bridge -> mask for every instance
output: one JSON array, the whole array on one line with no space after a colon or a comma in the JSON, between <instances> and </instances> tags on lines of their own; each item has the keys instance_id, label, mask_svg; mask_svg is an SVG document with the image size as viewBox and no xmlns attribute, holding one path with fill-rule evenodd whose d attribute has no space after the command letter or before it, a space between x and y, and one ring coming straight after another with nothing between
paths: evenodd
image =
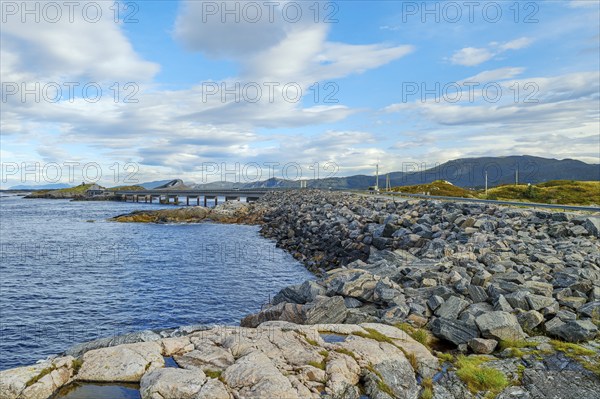
<instances>
[{"instance_id":1,"label":"bridge","mask_svg":"<svg viewBox=\"0 0 600 399\"><path fill-rule=\"evenodd\" d=\"M201 198L204 208L210 203L218 204L219 198L223 198L226 201L239 201L252 202L256 201L262 196L273 189L249 189L245 190L225 189L148 189L146 190L122 190L112 191L116 196L120 196L124 201L136 202L153 203L156 199L157 203L168 204L179 204L185 202L186 205L190 206L190 199L192 204L201 205Z\"/></svg>"},{"instance_id":2,"label":"bridge","mask_svg":"<svg viewBox=\"0 0 600 399\"><path fill-rule=\"evenodd\" d=\"M217 205L220 197L227 201L237 201L254 202L270 191L280 191L299 190L294 188L262 188L258 189L179 189L162 189L132 190L110 191L126 201L151 203L155 202L165 204L180 204L184 201L186 205L202 205L206 207L209 203ZM538 203L480 199L404 193L400 192L372 192L360 190L336 190L362 195L392 198L417 198L458 202L465 202L534 208L561 209L565 211L577 211L600 212L600 208L595 206L584 206Z\"/></svg>"}]
</instances>

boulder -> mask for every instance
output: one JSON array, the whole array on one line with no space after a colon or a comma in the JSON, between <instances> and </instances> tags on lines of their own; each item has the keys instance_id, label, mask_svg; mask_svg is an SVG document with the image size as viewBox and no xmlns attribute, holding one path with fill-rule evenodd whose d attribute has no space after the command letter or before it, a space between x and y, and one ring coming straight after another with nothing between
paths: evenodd
<instances>
[{"instance_id":1,"label":"boulder","mask_svg":"<svg viewBox=\"0 0 600 399\"><path fill-rule=\"evenodd\" d=\"M269 358L263 353L258 351L254 351L240 358L221 375L222 380L229 387L238 391L240 397L257 398L283 398L298 399L298 394L290 382L273 364Z\"/></svg>"},{"instance_id":2,"label":"boulder","mask_svg":"<svg viewBox=\"0 0 600 399\"><path fill-rule=\"evenodd\" d=\"M69 382L73 374L73 370L71 369L73 358L69 356L56 359L52 362L48 361L29 366L0 371L0 399L42 399L52 396L54 392ZM35 378L37 381L32 383Z\"/></svg>"},{"instance_id":3,"label":"boulder","mask_svg":"<svg viewBox=\"0 0 600 399\"><path fill-rule=\"evenodd\" d=\"M200 370L189 370L173 368L162 368L146 373L142 378L140 384L140 391L142 399L196 399L197 395L206 381L206 375Z\"/></svg>"},{"instance_id":4,"label":"boulder","mask_svg":"<svg viewBox=\"0 0 600 399\"><path fill-rule=\"evenodd\" d=\"M589 217L584 221L583 226L590 234L596 236L596 237L600 237L600 217Z\"/></svg>"},{"instance_id":5,"label":"boulder","mask_svg":"<svg viewBox=\"0 0 600 399\"><path fill-rule=\"evenodd\" d=\"M469 348L476 354L489 354L493 352L496 347L498 343L496 340L479 338L472 338L468 343Z\"/></svg>"},{"instance_id":6,"label":"boulder","mask_svg":"<svg viewBox=\"0 0 600 399\"><path fill-rule=\"evenodd\" d=\"M190 351L194 349L193 345L188 337L173 337L171 338L166 338L161 341L162 346L163 350L163 355L168 357Z\"/></svg>"},{"instance_id":7,"label":"boulder","mask_svg":"<svg viewBox=\"0 0 600 399\"><path fill-rule=\"evenodd\" d=\"M527 331L532 331L536 327L541 324L544 320L544 316L540 313L534 310L523 312L517 314L517 319L522 328Z\"/></svg>"},{"instance_id":8,"label":"boulder","mask_svg":"<svg viewBox=\"0 0 600 399\"><path fill-rule=\"evenodd\" d=\"M551 323L546 323L546 330L548 334L562 339L568 342L579 342L594 339L598 332L598 327L589 320L569 320L571 321L564 322L560 321ZM559 318L554 318L553 321L554 321Z\"/></svg>"},{"instance_id":9,"label":"boulder","mask_svg":"<svg viewBox=\"0 0 600 399\"><path fill-rule=\"evenodd\" d=\"M551 306L556 302L552 297L539 295L529 294L527 297L527 301L530 309L538 311L544 308L546 308Z\"/></svg>"},{"instance_id":10,"label":"boulder","mask_svg":"<svg viewBox=\"0 0 600 399\"><path fill-rule=\"evenodd\" d=\"M470 297L472 301L476 303L488 301L488 295L485 289L482 287L478 285L469 285L467 288Z\"/></svg>"},{"instance_id":11,"label":"boulder","mask_svg":"<svg viewBox=\"0 0 600 399\"><path fill-rule=\"evenodd\" d=\"M477 317L475 321L483 337L488 338L492 338L498 340L520 340L525 338L525 335L515 316L509 313L500 311L492 311L494 312L485 313Z\"/></svg>"},{"instance_id":12,"label":"boulder","mask_svg":"<svg viewBox=\"0 0 600 399\"><path fill-rule=\"evenodd\" d=\"M456 345L465 344L469 342L470 340L479 336L479 332L477 328L465 322L458 320L453 320L441 318L435 318L430 324L430 328L433 334L438 338L442 338L455 344Z\"/></svg>"},{"instance_id":13,"label":"boulder","mask_svg":"<svg viewBox=\"0 0 600 399\"><path fill-rule=\"evenodd\" d=\"M343 322L347 316L348 310L345 305L344 298L341 296L328 297L324 296L318 296L315 301L304 305L285 303L281 303L261 311L261 312L247 316L241 321L241 327L256 327L264 322L276 320L287 321L297 324L314 324L329 323L333 324Z\"/></svg>"},{"instance_id":14,"label":"boulder","mask_svg":"<svg viewBox=\"0 0 600 399\"><path fill-rule=\"evenodd\" d=\"M596 319L600 319L600 301L593 301L595 302L590 302L584 305L580 306L577 310L579 314L585 316Z\"/></svg>"},{"instance_id":15,"label":"boulder","mask_svg":"<svg viewBox=\"0 0 600 399\"><path fill-rule=\"evenodd\" d=\"M233 397L228 391L225 386L221 381L217 379L209 378L203 386L198 394L194 399L232 399Z\"/></svg>"},{"instance_id":16,"label":"boulder","mask_svg":"<svg viewBox=\"0 0 600 399\"><path fill-rule=\"evenodd\" d=\"M180 356L175 356L174 358L178 365L186 369L201 370L209 369L216 370L222 370L233 364L235 360L231 352L228 350L216 345L209 341L203 341L203 345L197 345L198 349L192 351Z\"/></svg>"},{"instance_id":17,"label":"boulder","mask_svg":"<svg viewBox=\"0 0 600 399\"><path fill-rule=\"evenodd\" d=\"M451 296L435 311L435 315L441 318L450 319L457 319L459 314L469 305L469 302L463 299L456 296Z\"/></svg>"}]
</instances>

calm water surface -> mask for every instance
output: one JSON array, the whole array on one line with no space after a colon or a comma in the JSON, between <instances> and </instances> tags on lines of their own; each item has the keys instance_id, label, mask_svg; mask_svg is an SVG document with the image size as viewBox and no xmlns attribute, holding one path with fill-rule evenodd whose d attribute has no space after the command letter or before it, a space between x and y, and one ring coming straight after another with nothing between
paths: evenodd
<instances>
[{"instance_id":1,"label":"calm water surface","mask_svg":"<svg viewBox=\"0 0 600 399\"><path fill-rule=\"evenodd\" d=\"M105 221L109 217L139 209L159 209L160 205L107 202L70 202L66 200L24 199L14 196L2 196L0 200L0 239L1 243L0 294L0 370L32 363L49 355L61 352L73 344L111 335L146 329L170 328L184 325L209 323L238 324L241 317L258 310L267 299L285 285L298 283L312 276L289 255L259 235L257 226L205 224L186 225L125 224Z\"/></svg>"}]
</instances>

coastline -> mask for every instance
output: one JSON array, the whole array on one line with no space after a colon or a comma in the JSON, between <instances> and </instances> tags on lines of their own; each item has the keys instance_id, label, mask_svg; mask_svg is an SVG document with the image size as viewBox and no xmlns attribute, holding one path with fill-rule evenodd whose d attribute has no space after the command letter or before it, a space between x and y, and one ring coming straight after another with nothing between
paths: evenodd
<instances>
[{"instance_id":1,"label":"coastline","mask_svg":"<svg viewBox=\"0 0 600 399\"><path fill-rule=\"evenodd\" d=\"M391 337L403 332L403 342L427 329L436 338L425 340L423 357L443 354L434 350L440 341L449 341L457 346L455 353L494 354L484 362L505 373L511 384L502 391L514 391L517 381L528 395L542 389L540 380L552 376L557 379L555 388L564 390L567 397L582 397L591 392L600 392L598 373L592 366L599 358L600 343L593 341L598 331L594 323L600 304L600 256L593 254L598 245L596 219L559 213L463 204L441 204L434 201L399 201L359 197L348 194L309 190L301 194L271 193L259 202L251 204L226 203L214 209L196 207L154 211L139 211L113 218L120 222L195 223L207 220L223 223L262 224L261 234L274 240L320 278L316 281L283 288L268 308L243 320L238 330L246 334L269 325L277 330L310 328L301 324L326 324L339 331L349 328L355 333L342 334L359 340L403 347ZM393 359L359 359L359 381L354 377L344 380L343 389L365 390L371 372L370 397L416 397L428 387L422 385L410 390L392 389L387 372L372 373L368 368L393 360L401 363L409 358L404 352ZM433 393L447 391L449 397L474 397L473 386L457 377L455 369L433 384ZM175 338L147 332L136 338L104 339L108 347ZM79 378L73 367L75 360L63 360L49 373L60 372L64 386ZM35 397L32 392L51 389L43 376L13 397ZM575 355L555 341L537 334L558 338L588 350ZM572 364L572 370L554 370L547 360L557 357ZM335 384L322 383L318 386L333 397L343 397ZM420 375L418 369L402 375L408 385ZM224 388L228 395L240 394L237 385L227 383ZM573 385L569 371L585 378L585 384ZM72 354L85 359L85 354L102 348L89 348ZM254 356L250 364L261 364L266 359ZM544 250L559 247L563 256ZM306 379L294 387L301 397L297 387L310 385ZM252 352L235 358L232 367ZM494 351L497 344L505 345L510 341L514 344ZM453 385L459 386L460 396L450 390ZM0 383L4 383L7 370L0 373ZM201 345L194 345L190 352L203 350ZM460 371L455 359L446 361ZM312 362L323 362L328 357L322 356ZM379 336L369 329L384 330ZM52 393L58 389L53 379ZM524 364L532 370L520 370Z\"/></svg>"}]
</instances>

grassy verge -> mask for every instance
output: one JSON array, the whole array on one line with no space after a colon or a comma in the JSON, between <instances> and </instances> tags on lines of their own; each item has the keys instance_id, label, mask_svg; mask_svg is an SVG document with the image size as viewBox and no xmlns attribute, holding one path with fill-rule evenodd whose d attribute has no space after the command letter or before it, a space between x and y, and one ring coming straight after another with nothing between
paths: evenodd
<instances>
[{"instance_id":1,"label":"grassy verge","mask_svg":"<svg viewBox=\"0 0 600 399\"><path fill-rule=\"evenodd\" d=\"M487 391L489 395L495 396L510 384L504 373L500 371L483 365L488 359L477 356L469 356L459 355L456 360L455 364L457 368L456 374L467 386L472 393Z\"/></svg>"}]
</instances>

